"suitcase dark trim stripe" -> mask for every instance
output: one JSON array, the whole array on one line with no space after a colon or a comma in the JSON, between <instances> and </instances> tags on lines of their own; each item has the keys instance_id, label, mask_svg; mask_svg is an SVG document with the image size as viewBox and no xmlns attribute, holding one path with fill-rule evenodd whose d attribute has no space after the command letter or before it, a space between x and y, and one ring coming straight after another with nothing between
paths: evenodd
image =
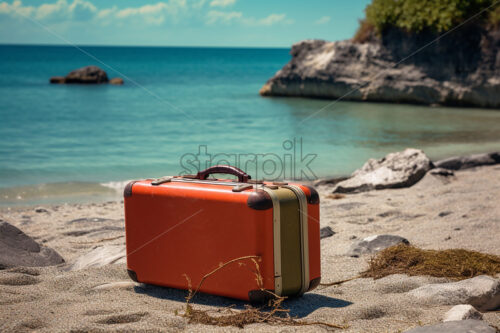
<instances>
[{"instance_id":1,"label":"suitcase dark trim stripe","mask_svg":"<svg viewBox=\"0 0 500 333\"><path fill-rule=\"evenodd\" d=\"M253 193L252 193L247 200L247 205L251 208L257 210L265 210L273 207L273 202L271 197L267 192L263 191L257 191Z\"/></svg>"},{"instance_id":2,"label":"suitcase dark trim stripe","mask_svg":"<svg viewBox=\"0 0 500 333\"><path fill-rule=\"evenodd\" d=\"M133 185L137 182L136 181L132 181L130 182L125 186L124 191L124 197L128 197L132 195L132 189Z\"/></svg>"},{"instance_id":3,"label":"suitcase dark trim stripe","mask_svg":"<svg viewBox=\"0 0 500 333\"><path fill-rule=\"evenodd\" d=\"M319 204L319 195L317 191L312 187L311 186L303 185L305 187L310 191L310 194L307 198L309 204Z\"/></svg>"}]
</instances>

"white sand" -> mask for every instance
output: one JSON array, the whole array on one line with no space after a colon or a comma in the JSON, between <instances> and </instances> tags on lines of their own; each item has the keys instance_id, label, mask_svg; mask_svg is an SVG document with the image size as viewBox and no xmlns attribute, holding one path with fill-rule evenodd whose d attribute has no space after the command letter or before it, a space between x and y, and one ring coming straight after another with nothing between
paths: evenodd
<instances>
[{"instance_id":1,"label":"white sand","mask_svg":"<svg viewBox=\"0 0 500 333\"><path fill-rule=\"evenodd\" d=\"M414 245L427 249L463 248L500 255L500 166L491 166L458 172L452 180L429 175L409 189L387 190L351 195L336 200L325 198L331 188L321 186L321 226L330 226L337 234L322 240L322 269L323 283L351 277L366 268L369 257L351 258L344 255L353 242L352 235L361 238L376 234L393 234L405 237ZM188 324L186 320L174 312L183 310L185 291L149 286L133 286L127 282L113 289L105 288L94 290L94 286L119 281L130 281L123 263L103 267L70 272L64 267L33 268L23 273L0 271L0 331L70 331L130 330L177 331L220 330L240 332L238 328L230 327L223 328ZM345 332L398 332L420 325L439 322L450 307L418 303L404 293L425 283L444 281L436 278L393 275L379 280L357 279L339 286L322 287L300 298L287 301L285 305L293 315L312 321L318 320L349 325ZM48 213L36 213L34 207L1 209L0 218L15 225L38 241L58 251L70 263L100 244L124 244L123 204L117 201L100 204L86 204L46 206ZM196 308L216 309L233 304L242 309L244 303L215 296L201 295L194 300ZM244 328L251 331L320 331L325 329L319 326L297 327L256 324ZM500 326L500 314L496 312L484 313L484 319L493 325ZM70 222L76 219L88 219L84 221Z\"/></svg>"}]
</instances>

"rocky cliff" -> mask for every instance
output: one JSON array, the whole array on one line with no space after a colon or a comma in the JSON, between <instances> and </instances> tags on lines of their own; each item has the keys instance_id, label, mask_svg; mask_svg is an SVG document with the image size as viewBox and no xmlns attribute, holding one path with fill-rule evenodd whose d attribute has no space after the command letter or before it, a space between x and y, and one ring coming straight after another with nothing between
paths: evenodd
<instances>
[{"instance_id":1,"label":"rocky cliff","mask_svg":"<svg viewBox=\"0 0 500 333\"><path fill-rule=\"evenodd\" d=\"M305 40L293 45L291 51L292 60L280 70L262 87L260 94L264 96L298 96L320 98L367 101L487 107L496 108L500 107L500 29L487 30L477 25L463 26L434 42L436 35L429 32L410 34L394 29L385 33L383 37L374 37L363 43L357 43L351 40L332 42L317 40Z\"/></svg>"}]
</instances>

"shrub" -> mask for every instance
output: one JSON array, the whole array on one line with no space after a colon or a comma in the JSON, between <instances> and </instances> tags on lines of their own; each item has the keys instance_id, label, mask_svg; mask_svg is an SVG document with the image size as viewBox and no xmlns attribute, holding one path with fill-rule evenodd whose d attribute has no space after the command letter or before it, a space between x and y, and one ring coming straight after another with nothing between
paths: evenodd
<instances>
[{"instance_id":1,"label":"shrub","mask_svg":"<svg viewBox=\"0 0 500 333\"><path fill-rule=\"evenodd\" d=\"M359 27L354 37L353 36L353 41L357 43L362 43L367 42L371 40L375 34L375 26L367 21L368 20L364 19L359 21Z\"/></svg>"},{"instance_id":2,"label":"shrub","mask_svg":"<svg viewBox=\"0 0 500 333\"><path fill-rule=\"evenodd\" d=\"M367 28L362 25L372 25L378 33L383 33L387 28L395 27L410 32L420 32L424 30L429 30L437 32L443 32L448 30L484 9L492 5L495 0L442 0L438 1L434 0L374 0L365 8L366 16L366 20L363 20L358 32L360 33ZM480 21L500 22L500 6L498 4L488 12L482 15L477 19Z\"/></svg>"},{"instance_id":3,"label":"shrub","mask_svg":"<svg viewBox=\"0 0 500 333\"><path fill-rule=\"evenodd\" d=\"M495 8L490 11L488 22L493 28L498 28L500 25L500 6L496 6Z\"/></svg>"}]
</instances>

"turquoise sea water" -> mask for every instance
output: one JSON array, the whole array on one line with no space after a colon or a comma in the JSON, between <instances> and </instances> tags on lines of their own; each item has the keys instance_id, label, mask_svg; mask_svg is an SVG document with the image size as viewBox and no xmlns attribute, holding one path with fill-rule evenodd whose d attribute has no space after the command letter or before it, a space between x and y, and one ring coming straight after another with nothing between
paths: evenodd
<instances>
[{"instance_id":1,"label":"turquoise sea water","mask_svg":"<svg viewBox=\"0 0 500 333\"><path fill-rule=\"evenodd\" d=\"M81 47L113 69L108 68L75 48L50 46L0 46L0 205L91 200L115 198L125 180L194 172L198 164L193 159L207 160L208 154L217 155L212 162L235 161L256 178L289 178L320 177L349 174L371 157L380 157L387 153L409 147L421 148L432 158L500 149L500 110L465 109L348 102L340 102L308 119L310 115L331 101L294 98L261 98L257 92L265 82L290 59L289 49L212 48ZM126 75L124 86L49 85L50 76L64 75L72 69L91 64L98 65L107 71L110 77ZM300 159L310 163L302 174ZM200 150L206 154L195 156Z\"/></svg>"}]
</instances>

